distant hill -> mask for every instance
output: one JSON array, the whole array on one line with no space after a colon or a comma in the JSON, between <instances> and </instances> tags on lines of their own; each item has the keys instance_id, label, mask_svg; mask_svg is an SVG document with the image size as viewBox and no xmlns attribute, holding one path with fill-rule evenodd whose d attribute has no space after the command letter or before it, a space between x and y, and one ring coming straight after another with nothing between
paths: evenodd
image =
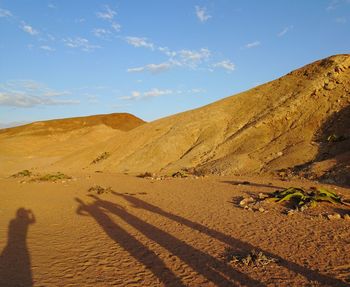
<instances>
[{"instance_id":1,"label":"distant hill","mask_svg":"<svg viewBox=\"0 0 350 287\"><path fill-rule=\"evenodd\" d=\"M77 170L85 169L135 173L147 171L161 173L170 173L183 169L194 169L205 174L239 175L269 173L284 169L298 168L305 175L315 173L315 177L321 177L331 173L338 174L340 164L343 175L350 164L349 156L345 156L350 150L349 118L350 100L350 54L333 56L313 63L289 73L280 78L239 94L224 99L206 106L141 125L126 132L113 133L107 138L89 146L78 146L71 152L52 161L50 168ZM108 152L111 156L95 165L90 162L104 152ZM68 120L67 125L76 126ZM33 132L33 125L27 130Z\"/></svg>"},{"instance_id":2,"label":"distant hill","mask_svg":"<svg viewBox=\"0 0 350 287\"><path fill-rule=\"evenodd\" d=\"M113 113L111 114L105 114L71 118L49 120L47 121L40 121L32 123L11 128L8 128L0 130L0 134L9 134L7 135L23 134L27 133L39 135L44 135L52 133L61 133L67 132L85 127L90 127L103 124L104 125L111 128L123 131L127 131L132 129L140 125L146 123L139 118L127 113Z\"/></svg>"}]
</instances>

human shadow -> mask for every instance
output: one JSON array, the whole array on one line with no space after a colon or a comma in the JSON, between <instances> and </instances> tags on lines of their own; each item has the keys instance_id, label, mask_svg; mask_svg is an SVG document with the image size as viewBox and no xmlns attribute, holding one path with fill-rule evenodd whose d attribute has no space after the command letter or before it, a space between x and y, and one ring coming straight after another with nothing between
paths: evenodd
<instances>
[{"instance_id":1,"label":"human shadow","mask_svg":"<svg viewBox=\"0 0 350 287\"><path fill-rule=\"evenodd\" d=\"M335 286L344 287L348 286L346 283L340 280L320 273L314 270L307 268L296 263L285 259L280 256L256 247L248 243L230 236L218 231L180 216L171 213L136 197L112 191L114 195L121 197L131 203L133 207L145 210L157 214L200 232L224 243L235 249L239 253L244 253L255 249L255 250L263 252L267 256L277 259L279 265L293 272L301 275L310 281L314 281L331 286Z\"/></svg>"},{"instance_id":2,"label":"human shadow","mask_svg":"<svg viewBox=\"0 0 350 287\"><path fill-rule=\"evenodd\" d=\"M8 229L8 241L0 256L0 286L5 287L29 287L33 286L33 282L30 256L26 242L28 230L30 225L35 223L35 217L31 210L23 208L19 208L16 213L16 217L10 221Z\"/></svg>"},{"instance_id":3,"label":"human shadow","mask_svg":"<svg viewBox=\"0 0 350 287\"><path fill-rule=\"evenodd\" d=\"M103 200L94 195L90 196L96 200L91 206L95 209L103 209L117 216L148 238L164 248L174 255L204 277L209 281L220 287L235 286L264 287L264 284L247 276L247 275L236 270L224 262L204 252L199 250L170 234L158 228L153 225L142 220L136 216L130 213L118 204ZM159 260L155 260L150 268L154 268L159 262ZM104 221L99 221L100 224L104 225ZM173 286L182 286L176 284ZM117 240L119 244L121 240ZM93 216L96 215L94 211Z\"/></svg>"},{"instance_id":4,"label":"human shadow","mask_svg":"<svg viewBox=\"0 0 350 287\"><path fill-rule=\"evenodd\" d=\"M83 215L89 215L94 218L108 236L139 262L145 266L149 270L166 286L175 287L185 286L181 281L165 264L156 254L114 222L105 212L102 206L97 203L85 204L81 199L77 198L75 199L79 204L76 214Z\"/></svg>"}]
</instances>

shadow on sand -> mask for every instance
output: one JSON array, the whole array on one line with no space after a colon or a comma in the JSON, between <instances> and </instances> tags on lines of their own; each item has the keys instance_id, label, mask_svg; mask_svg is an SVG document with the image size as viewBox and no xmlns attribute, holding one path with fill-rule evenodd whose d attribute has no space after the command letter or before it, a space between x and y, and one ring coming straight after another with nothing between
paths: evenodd
<instances>
[{"instance_id":1,"label":"shadow on sand","mask_svg":"<svg viewBox=\"0 0 350 287\"><path fill-rule=\"evenodd\" d=\"M277 259L279 265L293 272L301 275L309 281L315 281L328 286L335 286L344 287L349 286L345 282L320 273L285 259L275 254L258 248L250 244L210 228L177 215L173 214L133 196L123 194L115 192L112 193L115 195L121 197L128 201L135 208L143 209L148 211L154 213L198 231L224 243L238 251L243 251L248 252L254 249L261 252L270 257ZM113 204L102 201L100 201L110 209L114 210ZM250 282L248 281L242 280L242 274L236 277L231 278L243 282ZM245 285L250 286L262 286L261 283L254 285L254 282L250 281L251 283ZM209 260L213 260L212 263L218 260L211 258L206 258ZM223 265L219 266L219 270ZM224 286L230 286L229 284Z\"/></svg>"},{"instance_id":2,"label":"shadow on sand","mask_svg":"<svg viewBox=\"0 0 350 287\"><path fill-rule=\"evenodd\" d=\"M29 225L34 224L35 220L34 214L29 210L23 208L19 208L16 213L16 217L10 221L8 229L8 241L0 256L0 286L5 287L29 287L33 286L30 257L26 242Z\"/></svg>"},{"instance_id":3,"label":"shadow on sand","mask_svg":"<svg viewBox=\"0 0 350 287\"><path fill-rule=\"evenodd\" d=\"M77 211L78 214L90 214L101 226L111 239L112 239L127 251L136 259L143 264L166 286L185 286L183 282L170 270L165 268L164 262L154 253L111 220L105 212L111 213L117 216L151 240L166 249L172 254L176 256L198 273L205 277L208 281L212 282L217 286L242 286L240 285L261 287L265 285L260 282L255 280L240 272L235 270L230 266L219 260L197 249L181 240L133 215L117 204L101 199L96 196L91 196L96 200L90 204L83 203L79 198L75 200L80 204Z\"/></svg>"}]
</instances>

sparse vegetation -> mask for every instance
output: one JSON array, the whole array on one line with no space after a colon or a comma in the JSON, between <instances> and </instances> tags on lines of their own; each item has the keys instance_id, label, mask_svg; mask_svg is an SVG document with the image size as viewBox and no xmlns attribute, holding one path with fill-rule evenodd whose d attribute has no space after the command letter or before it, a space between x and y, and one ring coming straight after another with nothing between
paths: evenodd
<instances>
[{"instance_id":1,"label":"sparse vegetation","mask_svg":"<svg viewBox=\"0 0 350 287\"><path fill-rule=\"evenodd\" d=\"M306 191L300 188L291 187L280 191L276 191L269 196L266 200L280 203L286 201L291 202L296 209L303 209L307 207L316 207L318 202L329 202L335 204L344 204L344 203L341 197L335 193L328 190L324 188L313 189Z\"/></svg>"},{"instance_id":2,"label":"sparse vegetation","mask_svg":"<svg viewBox=\"0 0 350 287\"><path fill-rule=\"evenodd\" d=\"M142 178L153 178L155 175L153 173L149 172L146 172L142 173L138 175L137 176L137 177Z\"/></svg>"},{"instance_id":3,"label":"sparse vegetation","mask_svg":"<svg viewBox=\"0 0 350 287\"><path fill-rule=\"evenodd\" d=\"M92 164L96 164L102 161L107 159L110 155L110 153L108 152L104 152L101 154L95 159L90 163Z\"/></svg>"},{"instance_id":4,"label":"sparse vegetation","mask_svg":"<svg viewBox=\"0 0 350 287\"><path fill-rule=\"evenodd\" d=\"M238 254L234 252L234 249L230 248L226 248L224 253L223 256L225 261L233 265L241 265L251 267L258 267L265 266L271 263L276 262L277 262L277 259L266 256L263 252L254 250L251 251L247 254Z\"/></svg>"},{"instance_id":5,"label":"sparse vegetation","mask_svg":"<svg viewBox=\"0 0 350 287\"><path fill-rule=\"evenodd\" d=\"M98 194L109 193L113 191L111 187L109 187L105 188L98 185L96 185L94 186L89 188L88 191L89 192L97 193Z\"/></svg>"},{"instance_id":6,"label":"sparse vegetation","mask_svg":"<svg viewBox=\"0 0 350 287\"><path fill-rule=\"evenodd\" d=\"M54 174L47 174L39 177L34 180L36 181L51 181L66 180L71 179L71 177L67 175L60 172L58 172Z\"/></svg>"},{"instance_id":7,"label":"sparse vegetation","mask_svg":"<svg viewBox=\"0 0 350 287\"><path fill-rule=\"evenodd\" d=\"M30 177L32 174L32 172L28 170L23 170L17 173L12 175L11 177L15 178L26 177Z\"/></svg>"}]
</instances>

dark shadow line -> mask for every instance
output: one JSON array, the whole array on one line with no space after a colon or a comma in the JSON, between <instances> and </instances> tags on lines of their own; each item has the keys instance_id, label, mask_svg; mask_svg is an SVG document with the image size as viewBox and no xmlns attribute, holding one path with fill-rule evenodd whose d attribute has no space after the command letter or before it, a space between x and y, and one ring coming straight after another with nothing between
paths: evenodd
<instances>
[{"instance_id":1,"label":"dark shadow line","mask_svg":"<svg viewBox=\"0 0 350 287\"><path fill-rule=\"evenodd\" d=\"M220 232L202 225L198 223L194 222L182 217L165 211L160 208L135 197L115 192L113 194L125 199L133 205L133 207L143 209L162 216L191 228L218 240L232 247L237 247L242 250L249 251L253 249L263 252L265 254L278 260L278 264L296 273L299 273L310 281L317 281L321 283L329 284L331 286L348 287L348 285L342 281L322 274L316 271L309 269L298 264L287 260L277 255L272 253L256 247L248 243L232 237Z\"/></svg>"},{"instance_id":2,"label":"dark shadow line","mask_svg":"<svg viewBox=\"0 0 350 287\"><path fill-rule=\"evenodd\" d=\"M76 201L80 204L77 210L77 214L84 215L87 213L94 218L108 236L125 250L133 257L142 264L149 270L163 283L167 286L180 287L186 287L181 281L164 263L154 252L148 249L148 248L118 225L103 211L99 205L93 204L86 205L82 200L76 198Z\"/></svg>"},{"instance_id":3,"label":"dark shadow line","mask_svg":"<svg viewBox=\"0 0 350 287\"><path fill-rule=\"evenodd\" d=\"M261 187L277 189L285 189L285 187L283 187L271 185L262 184L249 182L241 181L223 181L221 182L233 185L239 185L250 186Z\"/></svg>"},{"instance_id":4,"label":"dark shadow line","mask_svg":"<svg viewBox=\"0 0 350 287\"><path fill-rule=\"evenodd\" d=\"M162 230L140 219L127 211L117 204L102 200L96 196L91 196L96 200L95 204L118 216L131 226L138 230L147 237L161 246L177 257L188 265L198 273L202 275L208 280L219 286L225 287L228 286L241 286L236 283L238 281L245 286L258 287L265 287L264 284L251 278L245 274L233 269L232 267L210 255L203 252L193 247Z\"/></svg>"},{"instance_id":5,"label":"dark shadow line","mask_svg":"<svg viewBox=\"0 0 350 287\"><path fill-rule=\"evenodd\" d=\"M35 223L35 217L31 210L28 210L24 208L19 208L16 213L16 217L10 221L8 229L8 241L0 256L0 287L15 287L19 286L24 287L33 287L33 280L32 276L30 256L26 242L29 226L30 225Z\"/></svg>"}]
</instances>

